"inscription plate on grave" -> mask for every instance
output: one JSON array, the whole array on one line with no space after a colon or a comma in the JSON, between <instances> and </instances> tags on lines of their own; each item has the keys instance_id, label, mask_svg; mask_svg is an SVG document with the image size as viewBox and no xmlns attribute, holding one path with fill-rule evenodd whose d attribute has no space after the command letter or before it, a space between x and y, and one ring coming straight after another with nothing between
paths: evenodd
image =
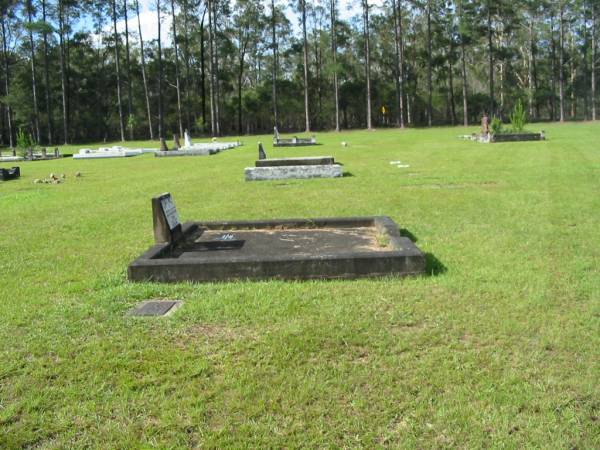
<instances>
[{"instance_id":1,"label":"inscription plate on grave","mask_svg":"<svg viewBox=\"0 0 600 450\"><path fill-rule=\"evenodd\" d=\"M176 207L172 198L170 194L161 197L161 205L163 209L168 225L171 230L175 229L180 223Z\"/></svg>"},{"instance_id":2,"label":"inscription plate on grave","mask_svg":"<svg viewBox=\"0 0 600 450\"><path fill-rule=\"evenodd\" d=\"M172 310L177 307L182 303L178 301L169 301L159 300L157 301L148 301L144 302L133 309L129 311L129 315L136 316L163 316L168 314Z\"/></svg>"}]
</instances>

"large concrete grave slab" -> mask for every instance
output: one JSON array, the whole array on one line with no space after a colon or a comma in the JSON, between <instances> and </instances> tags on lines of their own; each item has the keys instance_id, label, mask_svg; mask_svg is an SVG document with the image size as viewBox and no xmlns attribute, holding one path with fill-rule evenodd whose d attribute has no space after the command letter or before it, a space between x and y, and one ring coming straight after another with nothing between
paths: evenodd
<instances>
[{"instance_id":1,"label":"large concrete grave slab","mask_svg":"<svg viewBox=\"0 0 600 450\"><path fill-rule=\"evenodd\" d=\"M129 265L128 274L130 281L178 282L183 281L203 282L254 279L345 279L391 275L402 276L422 274L426 268L425 255L407 238L400 235L398 226L386 216L249 221L189 222L183 225L179 223L177 212L169 193L152 200L156 244Z\"/></svg>"},{"instance_id":2,"label":"large concrete grave slab","mask_svg":"<svg viewBox=\"0 0 600 450\"><path fill-rule=\"evenodd\" d=\"M249 167L245 168L245 177L246 181L278 180L283 179L333 178L342 177L342 165L336 164L332 156L303 157L285 158L268 158L260 141L258 145L259 159L255 161L255 167Z\"/></svg>"},{"instance_id":3,"label":"large concrete grave slab","mask_svg":"<svg viewBox=\"0 0 600 450\"><path fill-rule=\"evenodd\" d=\"M342 177L343 174L341 165L337 164L329 164L325 165L306 165L263 167L255 167L245 168L245 177L246 181L260 181L269 180L292 179L327 178L333 178Z\"/></svg>"},{"instance_id":4,"label":"large concrete grave slab","mask_svg":"<svg viewBox=\"0 0 600 450\"><path fill-rule=\"evenodd\" d=\"M189 156L204 156L216 154L226 150L232 149L240 146L243 144L239 141L231 142L220 142L216 141L208 143L192 143L190 136L186 131L184 135L184 146L183 146L176 150L164 151L159 151L155 153L155 157L166 157Z\"/></svg>"},{"instance_id":5,"label":"large concrete grave slab","mask_svg":"<svg viewBox=\"0 0 600 450\"><path fill-rule=\"evenodd\" d=\"M137 156L146 153L156 152L156 149L148 149L142 148L134 149L118 146L111 147L94 149L81 149L78 153L73 155L73 159L92 159L115 158L121 158Z\"/></svg>"}]
</instances>

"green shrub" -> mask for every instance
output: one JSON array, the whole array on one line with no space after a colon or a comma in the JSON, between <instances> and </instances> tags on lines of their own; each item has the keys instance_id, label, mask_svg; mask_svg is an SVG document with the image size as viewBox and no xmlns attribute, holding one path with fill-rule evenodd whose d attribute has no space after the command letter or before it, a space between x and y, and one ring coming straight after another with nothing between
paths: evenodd
<instances>
[{"instance_id":1,"label":"green shrub","mask_svg":"<svg viewBox=\"0 0 600 450\"><path fill-rule=\"evenodd\" d=\"M519 99L516 104L511 115L510 114L510 119L513 131L518 132L522 132L526 124L527 119L525 110L522 103L520 99Z\"/></svg>"},{"instance_id":2,"label":"green shrub","mask_svg":"<svg viewBox=\"0 0 600 450\"><path fill-rule=\"evenodd\" d=\"M16 136L16 145L19 155L25 157L29 149L33 149L36 145L35 141L31 135L32 134L27 134L21 129L19 129Z\"/></svg>"},{"instance_id":3,"label":"green shrub","mask_svg":"<svg viewBox=\"0 0 600 450\"><path fill-rule=\"evenodd\" d=\"M503 129L503 125L502 121L498 117L494 117L491 122L490 129L492 134L494 135L502 133Z\"/></svg>"}]
</instances>

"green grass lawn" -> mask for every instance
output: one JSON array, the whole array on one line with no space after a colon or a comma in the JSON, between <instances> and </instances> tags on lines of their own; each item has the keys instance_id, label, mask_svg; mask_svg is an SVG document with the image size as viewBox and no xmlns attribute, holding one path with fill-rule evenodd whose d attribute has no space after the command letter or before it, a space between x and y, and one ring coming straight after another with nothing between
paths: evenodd
<instances>
[{"instance_id":1,"label":"green grass lawn","mask_svg":"<svg viewBox=\"0 0 600 450\"><path fill-rule=\"evenodd\" d=\"M244 138L245 146L210 157L156 158L150 155L123 159L21 162L22 179L0 184L0 448L316 448L600 448L600 123L544 125L549 141L484 145L458 139L464 128L316 134L323 146L273 150L270 136ZM204 284L131 284L126 279L126 266L153 243L150 197L171 191L183 220L268 219L272 218L389 215L430 255L430 275L421 277L312 282L247 282ZM263 139L268 156L333 155L350 175L339 179L244 182L243 169L257 159L256 141ZM183 299L184 305L170 317L138 320L123 315L138 302L149 298ZM63 185L32 184L52 172L68 176ZM411 167L401 169L389 163L395 159Z\"/></svg>"}]
</instances>

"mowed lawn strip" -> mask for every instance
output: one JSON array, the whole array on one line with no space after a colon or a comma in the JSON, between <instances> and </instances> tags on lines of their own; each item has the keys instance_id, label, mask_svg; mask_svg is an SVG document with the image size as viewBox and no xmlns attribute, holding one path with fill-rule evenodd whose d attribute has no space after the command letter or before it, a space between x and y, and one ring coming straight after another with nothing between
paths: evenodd
<instances>
[{"instance_id":1,"label":"mowed lawn strip","mask_svg":"<svg viewBox=\"0 0 600 450\"><path fill-rule=\"evenodd\" d=\"M225 448L401 447L406 448L600 448L600 140L600 124L543 125L548 141L482 144L457 139L473 129L392 130L316 133L321 146L272 149L271 136L243 137L245 146L208 157L155 158L151 155L119 159L21 162L21 180L0 183L0 448ZM428 254L430 275L420 278L297 282L268 281L204 284L131 284L126 279L126 266L153 243L150 197L171 191L183 221L389 215ZM244 182L243 169L254 164L259 139L270 157L331 155L345 166L342 179ZM124 314L145 299L181 299L185 304L168 318L132 318ZM62 185L32 184L51 173L67 175ZM128 146L157 146L148 142Z\"/></svg>"}]
</instances>

